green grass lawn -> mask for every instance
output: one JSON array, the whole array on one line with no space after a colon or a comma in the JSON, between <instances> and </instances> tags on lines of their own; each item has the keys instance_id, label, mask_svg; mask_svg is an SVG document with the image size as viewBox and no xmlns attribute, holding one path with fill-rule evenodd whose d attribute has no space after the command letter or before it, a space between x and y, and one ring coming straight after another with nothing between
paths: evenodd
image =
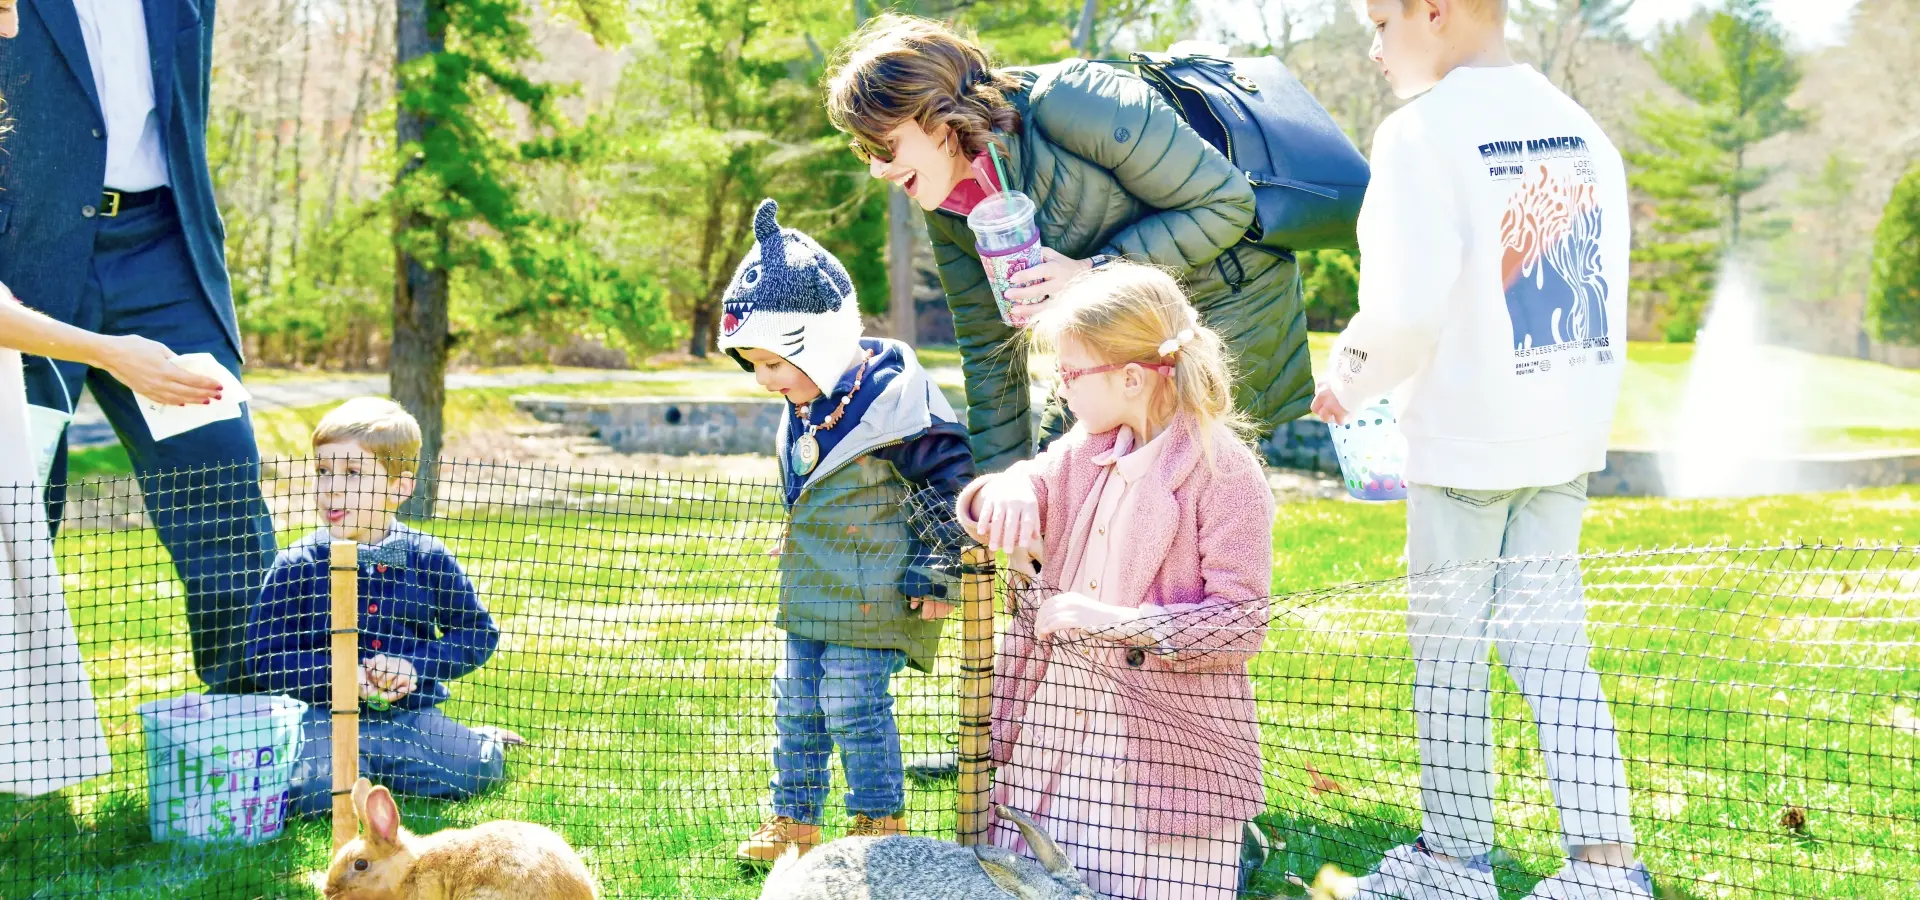
<instances>
[{"instance_id":1,"label":"green grass lawn","mask_svg":"<svg viewBox=\"0 0 1920 900\"><path fill-rule=\"evenodd\" d=\"M1802 392L1795 403L1796 427L1805 435L1804 452L1825 453L1920 449L1920 370L1901 369L1867 361L1819 355L1770 346L1762 351L1767 364L1792 373ZM1623 448L1658 448L1666 445L1682 406L1695 347L1691 344L1632 342L1629 348L1611 444ZM1316 372L1323 372L1335 335L1315 332L1309 339Z\"/></svg>"},{"instance_id":2,"label":"green grass lawn","mask_svg":"<svg viewBox=\"0 0 1920 900\"><path fill-rule=\"evenodd\" d=\"M1806 399L1801 404L1806 453L1920 449L1920 371L1902 370L1871 362L1819 356L1778 348L1767 351L1783 365L1804 376ZM585 397L723 397L749 399L767 396L724 354L700 362L680 358L651 368L657 371L740 374L739 378L690 377L684 380L549 385L534 387L449 390L445 415L449 436L471 429L533 424L510 403L513 396L532 393ZM1633 343L1631 348L1612 440L1614 447L1657 448L1670 431L1683 397L1692 344ZM311 428L333 403L304 408L272 410L256 414L256 431L264 456L305 456ZM74 479L130 473L131 465L121 447L111 445L72 452L69 476ZM917 349L924 366L949 369L959 366L959 352L950 346ZM274 381L325 378L327 373L268 370L248 373L247 378ZM1335 335L1315 332L1309 339L1316 370L1322 372ZM957 408L965 405L964 389L958 377L947 377L939 384ZM481 370L498 372L529 370L532 366Z\"/></svg>"},{"instance_id":3,"label":"green grass lawn","mask_svg":"<svg viewBox=\"0 0 1920 900\"><path fill-rule=\"evenodd\" d=\"M1818 355L1772 346L1762 350L1764 363L1787 373L1800 390L1792 405L1809 452L1842 452L1920 448L1920 370L1901 369L1867 361ZM1662 447L1685 390L1694 347L1689 344L1633 343L1614 432L1615 446Z\"/></svg>"},{"instance_id":4,"label":"green grass lawn","mask_svg":"<svg viewBox=\"0 0 1920 900\"><path fill-rule=\"evenodd\" d=\"M763 813L771 723L766 682L781 648L771 623L778 501L763 488L606 475L518 506L453 508L429 528L463 558L504 631L500 651L484 669L455 686L452 716L520 729L534 745L512 755L507 786L465 804L402 803L419 831L505 816L546 822L578 845L613 897L756 897L759 883L726 860L732 845ZM1795 897L1896 897L1920 882L1920 860L1901 848L1920 845L1920 793L1913 791L1920 733L1900 727L1892 699L1920 695L1920 634L1915 633L1911 552L1898 598L1855 570L1879 557L1822 558L1834 590L1726 578L1729 569L1598 567L1590 579L1591 629L1628 756L1644 853L1664 888L1699 897L1742 897L1741 884ZM1256 670L1272 812L1262 820L1289 845L1262 876L1271 887L1284 869L1310 877L1324 861L1361 871L1417 828L1417 770L1406 697L1409 672L1395 583L1400 571L1404 505L1323 501L1282 506L1276 523L1274 591L1321 591L1276 619ZM61 539L63 573L115 754L115 774L48 799L0 802L0 897L317 897L302 877L324 864L327 827L306 822L265 847L215 852L149 842L139 703L193 690L177 581L147 531L68 531ZM1722 501L1596 500L1586 518L1589 549L1800 541L1913 543L1920 487ZM1524 704L1500 674L1494 706L1509 898L1554 865L1553 820ZM932 675L909 672L895 680L907 752L948 750L955 715L952 659ZM950 786L910 786L909 807L918 833L952 833ZM1773 825L1786 804L1810 811L1806 836ZM1339 789L1316 792L1309 765ZM1907 622L1869 632L1859 621Z\"/></svg>"}]
</instances>

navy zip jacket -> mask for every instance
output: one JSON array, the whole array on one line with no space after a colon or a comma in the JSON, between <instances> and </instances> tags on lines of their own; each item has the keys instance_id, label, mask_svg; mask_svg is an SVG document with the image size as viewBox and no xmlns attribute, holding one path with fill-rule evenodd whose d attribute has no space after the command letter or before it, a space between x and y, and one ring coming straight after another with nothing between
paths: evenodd
<instances>
[{"instance_id":1,"label":"navy zip jacket","mask_svg":"<svg viewBox=\"0 0 1920 900\"><path fill-rule=\"evenodd\" d=\"M384 541L361 549L359 576L359 651L361 663L379 654L407 659L417 671L418 689L394 702L395 708L415 710L436 706L450 695L446 682L473 672L489 658L498 644L499 630L449 548L436 539L395 521ZM282 551L267 574L261 595L249 614L246 636L246 669L265 692L285 694L313 705L328 705L331 697L329 638L331 602L329 588L330 533L324 527Z\"/></svg>"},{"instance_id":2,"label":"navy zip jacket","mask_svg":"<svg viewBox=\"0 0 1920 900\"><path fill-rule=\"evenodd\" d=\"M952 527L952 511L959 491L977 474L964 424L934 416L928 430L905 440L869 449L865 454L892 464L912 490L932 489L930 494L919 498L922 503L943 507L947 512L933 527ZM868 409L906 369L909 346L893 340L869 337L860 339L860 346L872 353L860 385L839 422L814 433L822 461L830 458L842 440L866 418ZM859 368L850 368L830 390L810 404L807 418L801 418L798 408L788 403L786 432L790 439L779 446L786 503L791 508L814 473L802 474L794 470L790 442L806 432L809 425L825 421L852 389ZM947 598L946 580L957 578L959 559L950 558L953 548L929 548L925 536L916 533L910 538L909 565L899 589L909 597Z\"/></svg>"}]
</instances>

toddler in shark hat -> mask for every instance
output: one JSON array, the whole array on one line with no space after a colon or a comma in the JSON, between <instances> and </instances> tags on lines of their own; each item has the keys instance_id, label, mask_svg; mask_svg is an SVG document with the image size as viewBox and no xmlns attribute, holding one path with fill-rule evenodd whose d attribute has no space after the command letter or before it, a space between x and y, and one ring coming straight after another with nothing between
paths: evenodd
<instances>
[{"instance_id":1,"label":"toddler in shark hat","mask_svg":"<svg viewBox=\"0 0 1920 900\"><path fill-rule=\"evenodd\" d=\"M931 670L949 599L957 595L956 543L932 537L958 529L951 519L956 494L975 474L965 429L906 343L863 337L854 285L842 264L811 237L777 223L778 204L766 199L755 212L753 244L727 287L719 345L788 405L775 445L781 461L789 523L780 558L781 584L777 625L787 633L784 658L773 680L777 737L771 815L736 851L743 860L770 863L792 846L804 853L817 843L829 787L831 753L838 744L848 787L849 834L904 834L904 777L890 678L906 665ZM903 514L912 497L921 509L944 510L944 519L916 532Z\"/></svg>"}]
</instances>

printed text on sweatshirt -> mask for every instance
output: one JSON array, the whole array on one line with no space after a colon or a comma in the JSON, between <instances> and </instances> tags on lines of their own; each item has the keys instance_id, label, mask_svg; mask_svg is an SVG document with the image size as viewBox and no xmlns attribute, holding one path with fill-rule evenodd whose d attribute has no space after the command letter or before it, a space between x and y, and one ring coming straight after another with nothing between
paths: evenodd
<instances>
[{"instance_id":1,"label":"printed text on sweatshirt","mask_svg":"<svg viewBox=\"0 0 1920 900\"><path fill-rule=\"evenodd\" d=\"M1409 442L1407 478L1417 483L1467 489L1502 489L1559 484L1603 467L1623 367L1630 228L1626 179L1620 155L1587 112L1530 67L1459 68L1380 125L1372 149L1373 174L1358 225L1362 261L1359 312L1334 347L1329 383L1342 405L1354 411L1403 384L1400 417Z\"/></svg>"}]
</instances>

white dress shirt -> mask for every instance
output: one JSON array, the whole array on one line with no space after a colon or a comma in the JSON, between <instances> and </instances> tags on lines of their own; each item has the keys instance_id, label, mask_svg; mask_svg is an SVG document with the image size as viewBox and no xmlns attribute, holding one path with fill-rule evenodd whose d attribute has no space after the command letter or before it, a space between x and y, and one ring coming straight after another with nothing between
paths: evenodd
<instances>
[{"instance_id":1,"label":"white dress shirt","mask_svg":"<svg viewBox=\"0 0 1920 900\"><path fill-rule=\"evenodd\" d=\"M107 130L107 160L104 186L118 191L142 191L170 184L156 106L147 31L142 0L74 0Z\"/></svg>"}]
</instances>

